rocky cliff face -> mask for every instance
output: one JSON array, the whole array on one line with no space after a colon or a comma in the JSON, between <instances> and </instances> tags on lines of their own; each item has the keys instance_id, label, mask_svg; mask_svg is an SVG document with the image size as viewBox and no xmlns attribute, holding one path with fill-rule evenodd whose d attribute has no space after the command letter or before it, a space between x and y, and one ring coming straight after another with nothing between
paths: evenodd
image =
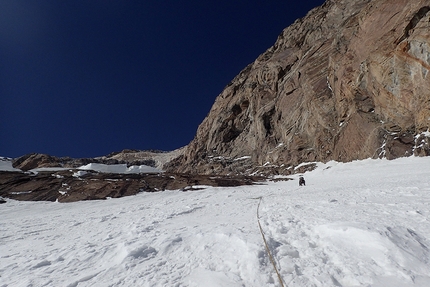
<instances>
[{"instance_id":1,"label":"rocky cliff face","mask_svg":"<svg viewBox=\"0 0 430 287\"><path fill-rule=\"evenodd\" d=\"M300 163L316 161L349 161L357 159L385 157L389 159L412 155L429 155L430 93L430 0L328 0L325 4L311 11L282 32L275 44L242 71L218 96L211 110L200 126L194 139L186 148L183 154L167 166L168 170L184 172L217 173L250 173L255 171L288 174Z\"/></svg>"}]
</instances>

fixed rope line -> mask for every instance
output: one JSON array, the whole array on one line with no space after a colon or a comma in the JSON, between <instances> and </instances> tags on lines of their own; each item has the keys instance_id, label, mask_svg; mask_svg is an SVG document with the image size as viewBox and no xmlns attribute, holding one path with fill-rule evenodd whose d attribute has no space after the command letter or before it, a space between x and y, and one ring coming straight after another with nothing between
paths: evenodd
<instances>
[{"instance_id":1,"label":"fixed rope line","mask_svg":"<svg viewBox=\"0 0 430 287\"><path fill-rule=\"evenodd\" d=\"M265 237L264 233L261 226L259 214L259 210L260 204L262 200L262 197L260 197L257 209L257 219L260 231L261 234L266 248L267 253L272 264L278 277L280 284L283 287L285 287L281 276L276 266L275 260L274 259L272 255L268 246L267 241Z\"/></svg>"}]
</instances>

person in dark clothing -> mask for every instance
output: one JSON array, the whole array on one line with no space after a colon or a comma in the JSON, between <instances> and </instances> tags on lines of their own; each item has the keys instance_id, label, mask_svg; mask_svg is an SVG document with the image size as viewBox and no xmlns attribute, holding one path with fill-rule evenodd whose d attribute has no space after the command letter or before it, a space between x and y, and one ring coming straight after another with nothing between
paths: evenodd
<instances>
[{"instance_id":1,"label":"person in dark clothing","mask_svg":"<svg viewBox=\"0 0 430 287\"><path fill-rule=\"evenodd\" d=\"M305 186L306 184L305 185L305 180L303 176L300 176L299 179L299 186Z\"/></svg>"}]
</instances>

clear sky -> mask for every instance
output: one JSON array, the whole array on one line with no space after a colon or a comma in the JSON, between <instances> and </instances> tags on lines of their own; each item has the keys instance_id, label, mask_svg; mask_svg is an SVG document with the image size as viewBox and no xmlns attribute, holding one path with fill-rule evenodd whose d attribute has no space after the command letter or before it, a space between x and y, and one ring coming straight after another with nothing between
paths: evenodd
<instances>
[{"instance_id":1,"label":"clear sky","mask_svg":"<svg viewBox=\"0 0 430 287\"><path fill-rule=\"evenodd\" d=\"M94 157L125 149L149 149L172 150L186 145L193 139L197 128L209 111L215 99L223 89L239 72L273 44L281 31L313 8L322 4L325 0L295 1L283 0L256 1L228 0L205 1L147 0L0 0L0 156L17 157L31 152L46 153L57 156Z\"/></svg>"}]
</instances>

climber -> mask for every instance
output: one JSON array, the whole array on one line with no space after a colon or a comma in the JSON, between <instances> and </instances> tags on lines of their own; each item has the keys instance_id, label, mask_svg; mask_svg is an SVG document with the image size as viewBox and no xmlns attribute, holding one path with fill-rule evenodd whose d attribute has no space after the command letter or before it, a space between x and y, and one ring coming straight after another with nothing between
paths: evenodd
<instances>
[{"instance_id":1,"label":"climber","mask_svg":"<svg viewBox=\"0 0 430 287\"><path fill-rule=\"evenodd\" d=\"M305 185L305 180L303 176L300 176L299 179L299 186L305 186L306 184Z\"/></svg>"}]
</instances>

